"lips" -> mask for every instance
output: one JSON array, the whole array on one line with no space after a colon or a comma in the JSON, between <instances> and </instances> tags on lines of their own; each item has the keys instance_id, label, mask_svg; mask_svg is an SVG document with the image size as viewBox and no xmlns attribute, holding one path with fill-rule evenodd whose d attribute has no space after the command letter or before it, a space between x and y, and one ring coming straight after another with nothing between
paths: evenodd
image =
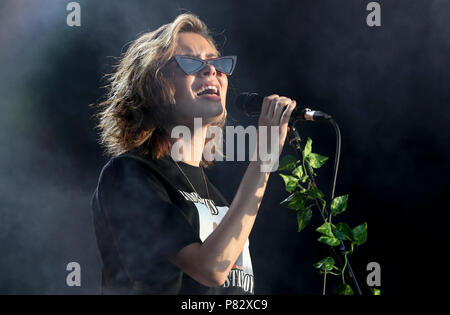
<instances>
[{"instance_id":1,"label":"lips","mask_svg":"<svg viewBox=\"0 0 450 315\"><path fill-rule=\"evenodd\" d=\"M199 96L197 94L197 98L202 99L210 100L215 101L220 101L221 99L222 98L218 95L212 94L206 94Z\"/></svg>"},{"instance_id":2,"label":"lips","mask_svg":"<svg viewBox=\"0 0 450 315\"><path fill-rule=\"evenodd\" d=\"M220 92L220 88L219 84L213 81L207 81L209 82L205 82L195 90L196 92L195 91L196 96L201 97L197 95L202 89L206 87L211 86L215 87L217 90L217 95L215 95L220 97L221 93ZM207 95L211 95L213 94L209 94ZM203 96L205 95L200 95Z\"/></svg>"}]
</instances>

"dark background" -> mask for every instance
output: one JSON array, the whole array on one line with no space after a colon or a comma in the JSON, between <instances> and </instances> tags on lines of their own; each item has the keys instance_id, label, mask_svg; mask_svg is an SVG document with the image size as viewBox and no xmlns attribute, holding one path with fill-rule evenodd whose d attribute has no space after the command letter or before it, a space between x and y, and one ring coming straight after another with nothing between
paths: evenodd
<instances>
[{"instance_id":1,"label":"dark background","mask_svg":"<svg viewBox=\"0 0 450 315\"><path fill-rule=\"evenodd\" d=\"M7 0L0 3L0 148L0 294L50 294L96 294L100 292L100 260L93 229L90 202L101 169L108 159L97 143L93 104L102 99L105 74L112 72L116 59L138 35L170 22L180 13L189 11L198 15L212 30L223 54L237 54L238 65L231 79L228 102L229 124L246 126L258 122L241 118L231 106L236 92L253 91L266 95L275 93L296 99L299 104L328 112L334 116L342 131L342 151L336 195L350 194L348 212L341 217L352 226L368 221L369 241L355 251L351 262L366 293L366 265L373 260L381 264L381 294L441 293L438 285L446 282L446 265L449 186L449 122L450 1L434 0L380 1L382 27L368 27L366 21L368 0L276 1L81 1L81 27L67 27L67 1L45 0ZM310 265L323 257L322 247L315 241L319 234L311 228L297 234L295 212L277 206L287 195L279 176L273 173L250 240L257 294L320 294L322 279ZM312 137L313 151L330 157L330 161L319 172L319 187L328 193L335 146L334 132L330 124L298 124L302 138ZM221 162L207 172L230 203L248 163L242 162ZM82 287L66 287L66 266L71 260L81 264ZM318 213L314 213L313 225L319 225ZM294 153L287 146L284 153Z\"/></svg>"}]
</instances>

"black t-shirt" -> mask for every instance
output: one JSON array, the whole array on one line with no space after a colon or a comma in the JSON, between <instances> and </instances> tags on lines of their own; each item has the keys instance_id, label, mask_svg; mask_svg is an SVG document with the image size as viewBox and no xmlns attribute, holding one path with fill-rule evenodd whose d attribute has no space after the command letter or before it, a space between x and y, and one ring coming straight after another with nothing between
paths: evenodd
<instances>
[{"instance_id":1,"label":"black t-shirt","mask_svg":"<svg viewBox=\"0 0 450 315\"><path fill-rule=\"evenodd\" d=\"M248 242L229 274L225 283L219 287L207 287L194 280L169 261L170 257L189 244L196 242L202 243L214 230L228 210L229 204L207 178L208 190L206 189L201 167L195 167L182 162L178 163L195 189L191 186L170 156L155 160L137 151L132 151L111 159L103 168L92 201L95 231L103 265L102 274L102 286L104 294L254 294L254 280Z\"/></svg>"}]
</instances>

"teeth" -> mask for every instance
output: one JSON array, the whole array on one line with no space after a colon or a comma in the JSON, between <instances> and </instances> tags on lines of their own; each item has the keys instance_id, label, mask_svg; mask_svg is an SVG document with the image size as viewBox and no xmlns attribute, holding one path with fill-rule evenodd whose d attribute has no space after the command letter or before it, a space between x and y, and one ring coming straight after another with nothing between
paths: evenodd
<instances>
[{"instance_id":1,"label":"teeth","mask_svg":"<svg viewBox=\"0 0 450 315\"><path fill-rule=\"evenodd\" d=\"M204 87L196 93L199 94L209 89L214 90L215 93L217 93L217 88L214 86L206 86Z\"/></svg>"}]
</instances>

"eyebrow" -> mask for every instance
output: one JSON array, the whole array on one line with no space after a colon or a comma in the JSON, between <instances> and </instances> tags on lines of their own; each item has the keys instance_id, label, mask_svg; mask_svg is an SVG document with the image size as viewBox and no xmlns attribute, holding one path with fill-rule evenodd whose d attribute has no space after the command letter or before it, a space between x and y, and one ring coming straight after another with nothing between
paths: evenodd
<instances>
[{"instance_id":1,"label":"eyebrow","mask_svg":"<svg viewBox=\"0 0 450 315\"><path fill-rule=\"evenodd\" d=\"M208 58L215 57L219 57L220 55L216 53L210 53L205 56ZM199 58L202 57L198 54L194 54L193 52L188 52L186 55L195 57Z\"/></svg>"}]
</instances>

